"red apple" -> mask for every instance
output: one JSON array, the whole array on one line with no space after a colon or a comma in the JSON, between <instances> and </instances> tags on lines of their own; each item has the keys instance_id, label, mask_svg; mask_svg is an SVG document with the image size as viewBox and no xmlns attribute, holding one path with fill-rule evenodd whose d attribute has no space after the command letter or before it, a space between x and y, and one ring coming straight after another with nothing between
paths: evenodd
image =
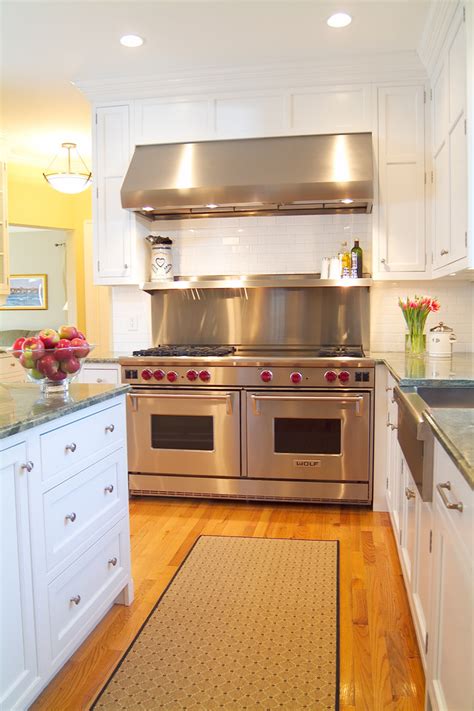
<instances>
[{"instance_id":1,"label":"red apple","mask_svg":"<svg viewBox=\"0 0 474 711\"><path fill-rule=\"evenodd\" d=\"M24 368L29 369L34 368L36 364L36 363L32 356L30 352L24 353L26 352L24 352L20 354L19 359L20 363Z\"/></svg>"},{"instance_id":2,"label":"red apple","mask_svg":"<svg viewBox=\"0 0 474 711\"><path fill-rule=\"evenodd\" d=\"M67 374L65 373L61 370L57 370L56 372L51 373L47 375L48 380L55 382L60 381L61 381L67 378Z\"/></svg>"},{"instance_id":3,"label":"red apple","mask_svg":"<svg viewBox=\"0 0 474 711\"><path fill-rule=\"evenodd\" d=\"M77 337L83 340L87 340L85 336L82 332L78 331L77 334L78 334Z\"/></svg>"},{"instance_id":4,"label":"red apple","mask_svg":"<svg viewBox=\"0 0 474 711\"><path fill-rule=\"evenodd\" d=\"M59 335L61 339L67 339L71 340L78 337L78 332L75 326L67 325L62 325L59 329Z\"/></svg>"},{"instance_id":5,"label":"red apple","mask_svg":"<svg viewBox=\"0 0 474 711\"><path fill-rule=\"evenodd\" d=\"M90 351L89 344L84 340L80 338L75 338L70 341L70 346L74 347L74 355L78 358L83 358L87 356Z\"/></svg>"},{"instance_id":6,"label":"red apple","mask_svg":"<svg viewBox=\"0 0 474 711\"><path fill-rule=\"evenodd\" d=\"M71 357L74 353L72 347L72 342L67 339L60 339L57 344L54 353L56 360L61 361L66 360Z\"/></svg>"},{"instance_id":7,"label":"red apple","mask_svg":"<svg viewBox=\"0 0 474 711\"><path fill-rule=\"evenodd\" d=\"M56 359L54 353L48 353L40 359L35 364L37 369L42 373L48 377L58 371L59 367L59 364Z\"/></svg>"},{"instance_id":8,"label":"red apple","mask_svg":"<svg viewBox=\"0 0 474 711\"><path fill-rule=\"evenodd\" d=\"M12 346L13 352L13 356L18 359L20 357L24 342L25 342L26 338L22 337L16 339Z\"/></svg>"},{"instance_id":9,"label":"red apple","mask_svg":"<svg viewBox=\"0 0 474 711\"><path fill-rule=\"evenodd\" d=\"M57 331L53 329L45 329L39 332L39 337L43 342L46 349L52 349L56 346L60 339L60 337Z\"/></svg>"},{"instance_id":10,"label":"red apple","mask_svg":"<svg viewBox=\"0 0 474 711\"><path fill-rule=\"evenodd\" d=\"M65 373L71 374L75 373L80 369L81 365L79 361L75 356L71 356L69 359L62 361L60 365L60 369Z\"/></svg>"},{"instance_id":11,"label":"red apple","mask_svg":"<svg viewBox=\"0 0 474 711\"><path fill-rule=\"evenodd\" d=\"M23 352L30 354L33 359L36 360L40 359L45 353L45 347L43 342L40 338L34 337L30 337L25 340L23 344Z\"/></svg>"}]
</instances>

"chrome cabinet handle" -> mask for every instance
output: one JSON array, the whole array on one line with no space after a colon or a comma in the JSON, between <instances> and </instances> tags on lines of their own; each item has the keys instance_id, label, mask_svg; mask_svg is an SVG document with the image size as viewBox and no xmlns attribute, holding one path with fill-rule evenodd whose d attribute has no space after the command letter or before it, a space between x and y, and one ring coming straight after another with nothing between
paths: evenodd
<instances>
[{"instance_id":1,"label":"chrome cabinet handle","mask_svg":"<svg viewBox=\"0 0 474 711\"><path fill-rule=\"evenodd\" d=\"M449 254L449 250L442 249L440 252L440 256L444 256L448 254Z\"/></svg>"},{"instance_id":2,"label":"chrome cabinet handle","mask_svg":"<svg viewBox=\"0 0 474 711\"><path fill-rule=\"evenodd\" d=\"M30 460L27 461L27 462L22 465L21 464L21 469L30 472L32 471L34 467L34 463Z\"/></svg>"},{"instance_id":3,"label":"chrome cabinet handle","mask_svg":"<svg viewBox=\"0 0 474 711\"><path fill-rule=\"evenodd\" d=\"M110 432L110 433L114 432L115 427L114 424L111 424L105 427L105 432Z\"/></svg>"},{"instance_id":4,"label":"chrome cabinet handle","mask_svg":"<svg viewBox=\"0 0 474 711\"><path fill-rule=\"evenodd\" d=\"M390 427L392 431L398 429L398 426L393 424L388 420L387 419L386 427Z\"/></svg>"},{"instance_id":5,"label":"chrome cabinet handle","mask_svg":"<svg viewBox=\"0 0 474 711\"><path fill-rule=\"evenodd\" d=\"M393 388L391 387L386 387L385 390L385 392L388 392L393 391Z\"/></svg>"},{"instance_id":6,"label":"chrome cabinet handle","mask_svg":"<svg viewBox=\"0 0 474 711\"><path fill-rule=\"evenodd\" d=\"M73 441L73 443L66 445L65 450L68 451L75 452L77 448L76 442L75 444Z\"/></svg>"},{"instance_id":7,"label":"chrome cabinet handle","mask_svg":"<svg viewBox=\"0 0 474 711\"><path fill-rule=\"evenodd\" d=\"M111 566L116 566L118 561L117 557L114 556L114 557L108 560L108 564L113 565Z\"/></svg>"},{"instance_id":8,"label":"chrome cabinet handle","mask_svg":"<svg viewBox=\"0 0 474 711\"><path fill-rule=\"evenodd\" d=\"M385 258L381 258L380 261L383 265L384 264L386 263L386 259Z\"/></svg>"},{"instance_id":9,"label":"chrome cabinet handle","mask_svg":"<svg viewBox=\"0 0 474 711\"><path fill-rule=\"evenodd\" d=\"M415 498L416 498L416 496L415 492L407 487L405 489L405 495L408 500Z\"/></svg>"},{"instance_id":10,"label":"chrome cabinet handle","mask_svg":"<svg viewBox=\"0 0 474 711\"><path fill-rule=\"evenodd\" d=\"M112 483L104 488L104 492L107 493L112 493L114 489L114 487Z\"/></svg>"},{"instance_id":11,"label":"chrome cabinet handle","mask_svg":"<svg viewBox=\"0 0 474 711\"><path fill-rule=\"evenodd\" d=\"M81 597L80 595L76 595L71 598L70 597L70 602L76 604L74 605L79 605L79 604L81 601Z\"/></svg>"},{"instance_id":12,"label":"chrome cabinet handle","mask_svg":"<svg viewBox=\"0 0 474 711\"><path fill-rule=\"evenodd\" d=\"M456 510L462 513L463 509L463 503L461 502L453 503L449 502L448 498L444 490L451 491L451 485L450 481L446 481L448 482L438 484L437 489L439 493L446 508L453 510Z\"/></svg>"},{"instance_id":13,"label":"chrome cabinet handle","mask_svg":"<svg viewBox=\"0 0 474 711\"><path fill-rule=\"evenodd\" d=\"M65 516L65 520L69 520L72 522L74 522L76 520L77 516L75 512L70 513L72 514L68 514Z\"/></svg>"}]
</instances>

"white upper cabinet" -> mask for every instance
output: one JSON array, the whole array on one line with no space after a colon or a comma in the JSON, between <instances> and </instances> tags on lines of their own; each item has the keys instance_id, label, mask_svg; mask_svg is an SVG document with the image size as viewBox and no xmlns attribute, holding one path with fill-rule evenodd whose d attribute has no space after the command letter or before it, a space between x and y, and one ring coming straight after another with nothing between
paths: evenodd
<instances>
[{"instance_id":1,"label":"white upper cabinet","mask_svg":"<svg viewBox=\"0 0 474 711\"><path fill-rule=\"evenodd\" d=\"M6 163L0 160L0 303L3 303L1 296L9 294L9 246L8 223L7 185L7 168Z\"/></svg>"},{"instance_id":2,"label":"white upper cabinet","mask_svg":"<svg viewBox=\"0 0 474 711\"><path fill-rule=\"evenodd\" d=\"M178 100L177 99L143 99L135 102L135 145L141 145L159 143L168 143L184 141L204 140L210 138L213 128L213 102L206 99L186 100Z\"/></svg>"},{"instance_id":3,"label":"white upper cabinet","mask_svg":"<svg viewBox=\"0 0 474 711\"><path fill-rule=\"evenodd\" d=\"M423 86L379 87L378 94L378 123L379 127L378 144L378 188L379 192L378 227L376 233L374 278L413 278L414 273L424 273L426 269L425 204L425 137L424 104L425 90Z\"/></svg>"},{"instance_id":4,"label":"white upper cabinet","mask_svg":"<svg viewBox=\"0 0 474 711\"><path fill-rule=\"evenodd\" d=\"M464 8L460 7L454 17L448 32L444 46L432 79L433 172L433 276L443 276L454 270L467 268L468 226L467 220L468 206L467 136L466 107L467 84L466 73L467 66L465 16Z\"/></svg>"}]
</instances>

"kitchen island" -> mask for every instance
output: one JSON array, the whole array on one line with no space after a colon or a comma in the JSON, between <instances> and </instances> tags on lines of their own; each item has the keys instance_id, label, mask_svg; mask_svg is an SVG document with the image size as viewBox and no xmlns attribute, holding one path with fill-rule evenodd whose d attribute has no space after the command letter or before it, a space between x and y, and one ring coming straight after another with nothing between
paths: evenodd
<instances>
[{"instance_id":1,"label":"kitchen island","mask_svg":"<svg viewBox=\"0 0 474 711\"><path fill-rule=\"evenodd\" d=\"M130 604L133 598L130 564L125 400L126 386L71 384L68 398L56 397L42 398L37 384L2 383L0 387L1 585L1 616L0 653L3 669L0 691L0 708L23 709L31 703L98 623L114 603Z\"/></svg>"}]
</instances>

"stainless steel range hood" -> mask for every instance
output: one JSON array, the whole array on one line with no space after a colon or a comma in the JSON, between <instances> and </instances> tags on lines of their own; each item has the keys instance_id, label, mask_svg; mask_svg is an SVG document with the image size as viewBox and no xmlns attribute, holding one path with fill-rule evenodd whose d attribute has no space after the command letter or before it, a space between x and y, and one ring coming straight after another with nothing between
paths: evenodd
<instances>
[{"instance_id":1,"label":"stainless steel range hood","mask_svg":"<svg viewBox=\"0 0 474 711\"><path fill-rule=\"evenodd\" d=\"M255 215L318 214L357 212L371 212L373 196L372 137L370 133L296 136L244 139L137 146L121 190L122 207L144 214L150 220Z\"/></svg>"}]
</instances>

